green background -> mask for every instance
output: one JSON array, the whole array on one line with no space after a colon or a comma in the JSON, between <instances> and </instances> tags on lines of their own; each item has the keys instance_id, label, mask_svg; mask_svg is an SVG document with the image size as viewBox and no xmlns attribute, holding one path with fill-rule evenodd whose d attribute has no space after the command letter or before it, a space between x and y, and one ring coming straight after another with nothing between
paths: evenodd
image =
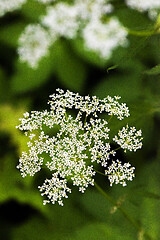
<instances>
[{"instance_id":1,"label":"green background","mask_svg":"<svg viewBox=\"0 0 160 240\"><path fill-rule=\"evenodd\" d=\"M50 54L41 60L39 66L35 71L26 64L19 62L16 50L18 39L25 26L30 23L36 23L40 15L46 13L43 5L31 0L25 4L21 10L6 15L0 19L0 240L53 240L127 240L160 239L160 172L160 68L160 29L154 35L142 34L146 31L153 30L155 23L149 19L147 13L142 13L129 9L120 1L114 1L115 9L115 14L130 31L128 38L130 43L127 48L117 48L109 61L103 61L93 52L85 51L80 39L69 41L65 39L59 39L50 50ZM91 187L83 194L79 193L76 187L64 202L64 207L52 205L43 206L41 197L37 187L44 174L38 174L33 177L22 178L16 167L19 157L26 147L26 138L14 127L19 124L19 119L25 111L48 109L47 101L49 95L55 92L56 88L78 92L83 95L96 95L102 98L108 96L120 95L129 108L131 115L127 120L117 122L111 121L113 131L127 123L143 130L143 148L135 153L126 153L120 152L118 157L122 161L130 161L132 165L136 167L136 178L124 188L117 185L110 187L107 179L99 176L96 180L105 192L112 198L111 202L95 188Z\"/></svg>"}]
</instances>

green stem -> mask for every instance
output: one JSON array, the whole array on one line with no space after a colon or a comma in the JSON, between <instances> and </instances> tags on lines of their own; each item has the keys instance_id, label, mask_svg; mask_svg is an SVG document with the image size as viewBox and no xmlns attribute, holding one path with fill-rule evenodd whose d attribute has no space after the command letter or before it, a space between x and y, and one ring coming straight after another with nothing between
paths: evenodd
<instances>
[{"instance_id":1,"label":"green stem","mask_svg":"<svg viewBox=\"0 0 160 240\"><path fill-rule=\"evenodd\" d=\"M160 34L158 32L154 30L148 31L138 31L127 29L128 34L129 34L137 36L151 36L156 34Z\"/></svg>"},{"instance_id":2,"label":"green stem","mask_svg":"<svg viewBox=\"0 0 160 240\"><path fill-rule=\"evenodd\" d=\"M65 117L67 121L68 119L68 117L66 111L65 112Z\"/></svg>"},{"instance_id":3,"label":"green stem","mask_svg":"<svg viewBox=\"0 0 160 240\"><path fill-rule=\"evenodd\" d=\"M159 30L160 26L160 12L159 14L156 21L155 25L155 29L159 32L160 28Z\"/></svg>"},{"instance_id":4,"label":"green stem","mask_svg":"<svg viewBox=\"0 0 160 240\"><path fill-rule=\"evenodd\" d=\"M138 31L127 29L126 29L128 33L129 34L137 36L147 36L149 37L153 35L160 34L160 28L159 30L160 26L160 13L157 18L156 22L153 28L153 30Z\"/></svg>"},{"instance_id":5,"label":"green stem","mask_svg":"<svg viewBox=\"0 0 160 240\"><path fill-rule=\"evenodd\" d=\"M120 206L118 206L118 208L125 218L139 231L142 231L142 229L134 219L130 216L128 214L124 208ZM110 196L95 182L94 184L98 191L110 202L115 206L117 206L117 204L115 200ZM144 235L147 239L152 240L154 240L146 233L144 233Z\"/></svg>"},{"instance_id":6,"label":"green stem","mask_svg":"<svg viewBox=\"0 0 160 240\"><path fill-rule=\"evenodd\" d=\"M95 169L92 169L95 171L100 174L104 176L107 176L105 174Z\"/></svg>"},{"instance_id":7,"label":"green stem","mask_svg":"<svg viewBox=\"0 0 160 240\"><path fill-rule=\"evenodd\" d=\"M116 202L103 190L95 181L94 184L98 191L110 202L114 205L116 205Z\"/></svg>"},{"instance_id":8,"label":"green stem","mask_svg":"<svg viewBox=\"0 0 160 240\"><path fill-rule=\"evenodd\" d=\"M116 151L122 148L120 147L117 148L112 151Z\"/></svg>"},{"instance_id":9,"label":"green stem","mask_svg":"<svg viewBox=\"0 0 160 240\"><path fill-rule=\"evenodd\" d=\"M110 122L113 116L114 115L111 115L108 121L108 124ZM118 66L118 65L117 64L117 66Z\"/></svg>"},{"instance_id":10,"label":"green stem","mask_svg":"<svg viewBox=\"0 0 160 240\"><path fill-rule=\"evenodd\" d=\"M86 113L84 122L84 126L85 126L87 119L87 113Z\"/></svg>"}]
</instances>

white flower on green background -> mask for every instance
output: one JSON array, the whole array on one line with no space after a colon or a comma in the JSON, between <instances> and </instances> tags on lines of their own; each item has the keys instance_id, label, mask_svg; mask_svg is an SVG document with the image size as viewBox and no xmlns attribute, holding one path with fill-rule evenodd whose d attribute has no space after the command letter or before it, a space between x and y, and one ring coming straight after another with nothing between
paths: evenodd
<instances>
[{"instance_id":1,"label":"white flower on green background","mask_svg":"<svg viewBox=\"0 0 160 240\"><path fill-rule=\"evenodd\" d=\"M118 136L115 136L113 139L116 143L120 145L121 147L122 148L126 150L127 148L130 151L136 151L136 150L141 148L142 146L142 142L141 142L143 138L142 137L142 131L140 130L138 131L137 132L135 127L130 127L130 129L128 125L126 127L122 127L124 128L118 132Z\"/></svg>"},{"instance_id":2,"label":"white flower on green background","mask_svg":"<svg viewBox=\"0 0 160 240\"><path fill-rule=\"evenodd\" d=\"M20 58L21 61L24 62L29 62L31 67L34 68L36 68L40 59L48 54L48 49L51 44L51 39L49 34L44 28L37 24L29 24L25 29L25 30L19 39L19 46L18 51Z\"/></svg>"},{"instance_id":3,"label":"white flower on green background","mask_svg":"<svg viewBox=\"0 0 160 240\"><path fill-rule=\"evenodd\" d=\"M48 45L54 44L56 40L62 37L68 39L77 39L82 40L83 44L84 51L91 51L95 53L99 58L103 60L107 60L111 57L113 50L119 46L126 47L128 42L127 37L128 34L127 31L120 22L117 17L109 15L113 12L113 7L109 1L101 0L76 0L71 3L61 2L50 3L51 1L40 0L42 3L46 3L46 14L40 17L39 22L41 26L41 31L38 24L36 31L36 24L31 24L24 29L24 31L20 37L18 51L19 56L21 61L28 63L29 67L36 68L41 58L47 54ZM35 39L38 43L38 39L42 44L35 44ZM42 31L45 32L46 37L43 35L41 39ZM48 43L47 45L47 40L49 37ZM39 38L37 39L38 34Z\"/></svg>"},{"instance_id":4,"label":"white flower on green background","mask_svg":"<svg viewBox=\"0 0 160 240\"><path fill-rule=\"evenodd\" d=\"M148 14L151 19L155 19L158 15L158 14L160 11L160 1L158 0L153 0L155 1L149 0L126 0L126 3L130 8L135 9L141 12L145 12L148 11Z\"/></svg>"},{"instance_id":5,"label":"white flower on green background","mask_svg":"<svg viewBox=\"0 0 160 240\"><path fill-rule=\"evenodd\" d=\"M132 8L136 9L140 11L145 11L153 9L160 9L160 1L158 0L153 0L155 1L149 0L126 0L127 5L131 7Z\"/></svg>"},{"instance_id":6,"label":"white flower on green background","mask_svg":"<svg viewBox=\"0 0 160 240\"><path fill-rule=\"evenodd\" d=\"M107 175L111 185L115 182L126 186L126 179L131 181L134 176L133 172L134 168L128 163L123 164L118 160L109 167L109 160L113 158L116 154L116 149L112 149L111 142L114 141L124 150L135 151L142 147L142 136L141 130L137 131L135 127L127 127L118 132L118 137L116 136L110 140L110 132L109 121L101 118L101 113L106 113L111 120L112 115L121 120L129 116L129 110L125 103L119 103L120 96L113 97L108 96L104 99L100 99L95 96L81 96L77 93L69 91L64 92L62 89L57 89L57 93L50 96L51 100L47 103L50 105L50 111L32 111L30 115L28 112L24 113L24 118L20 119L21 123L17 128L25 133L29 139L28 144L29 151L23 152L19 160L19 165L16 167L20 170L23 177L28 175L32 176L41 170L44 164L52 174L52 178L49 180L47 179L39 189L49 200L44 200L44 204L51 202L52 203L58 202L60 206L63 205L63 199L68 197L67 192L71 193L71 188L66 184L72 184L78 187L80 192L84 192L90 185L94 187L94 177L99 163L102 167L109 168L104 172ZM53 133L47 134L45 129L50 129ZM42 154L48 155L47 160ZM70 111L74 111L71 116Z\"/></svg>"},{"instance_id":7,"label":"white flower on green background","mask_svg":"<svg viewBox=\"0 0 160 240\"><path fill-rule=\"evenodd\" d=\"M123 164L118 160L114 161L112 161L112 163L108 168L108 170L105 170L105 174L108 175L108 178L110 182L110 186L112 186L115 181L115 184L123 184L121 185L126 186L126 180L131 181L133 180L133 177L135 177L134 173L135 167L129 167L132 165L129 163L125 163Z\"/></svg>"},{"instance_id":8,"label":"white flower on green background","mask_svg":"<svg viewBox=\"0 0 160 240\"><path fill-rule=\"evenodd\" d=\"M21 6L28 0L0 0L0 17L7 13L7 12L11 12L20 8L21 8Z\"/></svg>"}]
</instances>

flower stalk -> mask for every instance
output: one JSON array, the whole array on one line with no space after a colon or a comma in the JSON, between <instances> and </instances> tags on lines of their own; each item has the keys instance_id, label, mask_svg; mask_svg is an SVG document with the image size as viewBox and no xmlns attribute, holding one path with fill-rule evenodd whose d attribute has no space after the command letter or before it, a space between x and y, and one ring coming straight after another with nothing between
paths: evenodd
<instances>
[{"instance_id":1,"label":"flower stalk","mask_svg":"<svg viewBox=\"0 0 160 240\"><path fill-rule=\"evenodd\" d=\"M141 228L141 226L132 218L120 204L118 205L117 206L117 202L105 191L95 182L94 184L96 188L107 200L108 201L112 204L114 204L112 205L117 207L117 208L130 223L133 227L134 226L139 233L143 231L144 236L149 240L153 240L153 238Z\"/></svg>"}]
</instances>

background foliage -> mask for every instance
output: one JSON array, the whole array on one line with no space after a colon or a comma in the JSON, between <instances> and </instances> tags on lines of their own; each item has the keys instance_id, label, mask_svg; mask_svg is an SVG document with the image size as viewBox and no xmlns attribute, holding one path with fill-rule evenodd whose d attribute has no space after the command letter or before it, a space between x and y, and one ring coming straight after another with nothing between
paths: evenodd
<instances>
[{"instance_id":1,"label":"background foliage","mask_svg":"<svg viewBox=\"0 0 160 240\"><path fill-rule=\"evenodd\" d=\"M159 185L160 177L160 95L160 30L155 34L143 34L153 29L155 23L149 19L146 13L142 13L129 9L119 1L115 1L116 13L120 20L130 31L129 37L130 45L126 48L117 48L108 62L100 61L94 53L84 51L80 39L69 41L62 39L58 40L48 56L41 60L38 68L34 70L19 62L16 50L18 37L28 22L35 22L44 10L42 6L33 1L28 1L21 10L6 15L0 19L0 137L1 148L0 153L0 239L5 240L30 240L44 240L83 240L104 240L127 240L160 239L160 218L159 214L160 202L160 189ZM142 129L144 138L144 145L142 150L133 154L129 153L125 154L119 152L119 159L123 161L130 161L136 168L136 179L125 188L118 186L110 187L106 179L101 176L95 179L113 200L109 201L95 188L90 188L83 194L78 193L78 189L74 189L68 200L65 201L64 207L53 205L43 206L41 197L37 187L44 177L39 173L33 178L29 177L22 179L20 174L16 167L19 156L26 147L26 139L15 127L23 113L32 110L42 110L47 108L48 96L53 93L57 87L85 94L96 95L102 98L108 95L121 95L123 102L127 103L132 116L127 120L128 123ZM116 125L112 122L112 130L125 124L125 120Z\"/></svg>"}]
</instances>

